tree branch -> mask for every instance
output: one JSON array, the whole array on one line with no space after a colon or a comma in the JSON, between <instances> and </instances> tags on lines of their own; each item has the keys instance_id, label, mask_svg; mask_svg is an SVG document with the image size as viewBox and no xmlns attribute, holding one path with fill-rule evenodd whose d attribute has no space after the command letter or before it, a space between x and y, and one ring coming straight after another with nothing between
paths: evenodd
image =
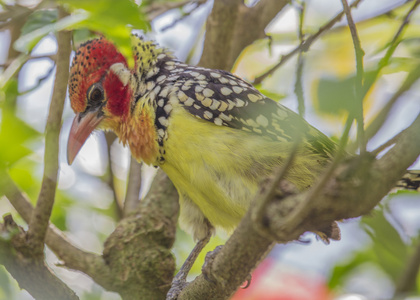
<instances>
[{"instance_id":1,"label":"tree branch","mask_svg":"<svg viewBox=\"0 0 420 300\"><path fill-rule=\"evenodd\" d=\"M315 34L311 35L290 52L287 54L282 56L279 62L263 74L255 78L253 84L259 84L265 79L269 76L273 74L277 69L285 63L291 58L298 53L302 51L307 51L314 42L324 33L333 27L336 23L340 21L344 14L344 10L338 14L332 19L320 28ZM350 9L351 8L357 7L362 0L356 0L350 5Z\"/></svg>"},{"instance_id":2,"label":"tree branch","mask_svg":"<svg viewBox=\"0 0 420 300\"><path fill-rule=\"evenodd\" d=\"M359 148L362 155L366 152L366 144L364 126L363 100L364 96L363 93L364 71L363 62L364 52L361 46L360 40L357 31L356 26L352 17L350 9L347 0L341 0L351 34L355 51L356 65L355 98L354 101L357 102L355 114L355 117L357 121L357 138L359 142Z\"/></svg>"},{"instance_id":3,"label":"tree branch","mask_svg":"<svg viewBox=\"0 0 420 300\"><path fill-rule=\"evenodd\" d=\"M174 242L178 212L177 192L163 171L158 171L150 191L145 199L141 201L135 212L121 220L115 230L106 241L103 256L112 273L114 280L112 289L120 294L123 299L137 299L140 294L142 299L164 299L172 280L175 269L175 262L171 252L171 248Z\"/></svg>"},{"instance_id":4,"label":"tree branch","mask_svg":"<svg viewBox=\"0 0 420 300\"><path fill-rule=\"evenodd\" d=\"M106 131L108 132L104 132L104 134L107 146L108 171L110 171L105 175L106 179L104 181L107 183L113 194L113 203L114 205L117 218L118 221L122 219L123 217L123 208L122 201L120 201L115 189L114 180L114 176L112 166L111 151L111 147L113 143L117 138L116 134L110 131Z\"/></svg>"},{"instance_id":5,"label":"tree branch","mask_svg":"<svg viewBox=\"0 0 420 300\"><path fill-rule=\"evenodd\" d=\"M123 215L126 216L135 211L136 207L140 204L140 192L142 180L142 164L136 161L136 159L131 156L131 159L129 172L127 188L123 211Z\"/></svg>"},{"instance_id":6,"label":"tree branch","mask_svg":"<svg viewBox=\"0 0 420 300\"><path fill-rule=\"evenodd\" d=\"M81 271L92 277L95 281L104 286L110 286L110 283L105 279L111 276L101 256L93 253L86 252L73 245L61 231L52 224L50 224L47 231L45 241L48 246L64 263L68 268ZM29 200L18 188L8 174L2 171L0 178L0 189L5 195L13 206L26 222L29 223L32 214L34 209Z\"/></svg>"},{"instance_id":7,"label":"tree branch","mask_svg":"<svg viewBox=\"0 0 420 300\"><path fill-rule=\"evenodd\" d=\"M203 53L199 65L205 67L217 69L230 70L238 56L244 48L256 40L265 37L264 29L272 20L290 1L280 0L263 0L253 7L248 7L244 5L242 0L235 0L231 1L221 0L215 0L212 11L207 21L206 28L206 36Z\"/></svg>"},{"instance_id":8,"label":"tree branch","mask_svg":"<svg viewBox=\"0 0 420 300\"><path fill-rule=\"evenodd\" d=\"M26 235L21 227L20 229L9 214L4 217L4 224L0 224L0 263L5 266L8 271L18 282L20 287L26 289L35 299L56 300L54 299L73 300L79 299L74 292L55 275L41 259L34 259L31 255L27 253L28 249L26 243Z\"/></svg>"},{"instance_id":9,"label":"tree branch","mask_svg":"<svg viewBox=\"0 0 420 300\"><path fill-rule=\"evenodd\" d=\"M44 163L44 174L41 189L36 206L29 223L28 234L28 244L32 247L34 255L43 255L44 241L55 197L55 193L57 184L59 143L59 137L61 125L61 121L67 87L69 62L71 49L71 33L66 31L61 31L57 33L58 52L57 55L57 73L54 86L46 128ZM68 14L61 8L59 8L59 19L64 17Z\"/></svg>"},{"instance_id":10,"label":"tree branch","mask_svg":"<svg viewBox=\"0 0 420 300\"><path fill-rule=\"evenodd\" d=\"M394 147L379 160L367 154L344 161L335 168L334 174L325 183L317 183L308 191L273 201L268 205L264 222L267 228L272 234L277 236L277 241L284 243L295 240L306 231L312 231L330 224L335 220L355 217L368 213L389 191L404 173L407 167L415 161L420 154L420 135L416 134L420 131L420 115L402 135ZM262 236L255 229L249 210L231 237L213 260L210 267L210 280L205 279L202 274L181 292L179 299L226 299L231 295L264 256L273 244L273 240ZM260 201L263 194L268 185L263 184L258 193L255 201ZM322 186L321 191L313 194L312 189L318 189L318 185ZM307 199L312 194L313 198Z\"/></svg>"}]
</instances>

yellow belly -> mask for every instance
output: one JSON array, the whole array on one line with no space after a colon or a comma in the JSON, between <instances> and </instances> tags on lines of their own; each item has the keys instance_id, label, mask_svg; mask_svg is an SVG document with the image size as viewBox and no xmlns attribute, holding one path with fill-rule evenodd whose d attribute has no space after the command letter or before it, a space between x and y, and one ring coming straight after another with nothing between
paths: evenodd
<instances>
[{"instance_id":1,"label":"yellow belly","mask_svg":"<svg viewBox=\"0 0 420 300\"><path fill-rule=\"evenodd\" d=\"M259 181L267 175L289 155L291 144L271 140L262 136L223 126L218 126L208 121L197 119L180 107L172 112L168 134L168 139L165 143L165 163L161 166L173 182L180 194L181 214L183 207L183 201L192 201L212 224L230 230L236 226L247 210L253 197L257 190ZM290 170L288 179L301 188L309 186L320 167L319 160L309 153L305 155L299 155L295 162L295 166Z\"/></svg>"}]
</instances>

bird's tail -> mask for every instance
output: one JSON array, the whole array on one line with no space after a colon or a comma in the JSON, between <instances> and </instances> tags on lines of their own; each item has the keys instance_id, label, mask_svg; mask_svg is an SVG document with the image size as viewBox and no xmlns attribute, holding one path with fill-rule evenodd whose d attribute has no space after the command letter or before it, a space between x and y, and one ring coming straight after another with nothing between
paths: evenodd
<instances>
[{"instance_id":1,"label":"bird's tail","mask_svg":"<svg viewBox=\"0 0 420 300\"><path fill-rule=\"evenodd\" d=\"M408 170L404 176L397 182L396 186L398 189L411 190L415 190L420 192L420 170Z\"/></svg>"}]
</instances>

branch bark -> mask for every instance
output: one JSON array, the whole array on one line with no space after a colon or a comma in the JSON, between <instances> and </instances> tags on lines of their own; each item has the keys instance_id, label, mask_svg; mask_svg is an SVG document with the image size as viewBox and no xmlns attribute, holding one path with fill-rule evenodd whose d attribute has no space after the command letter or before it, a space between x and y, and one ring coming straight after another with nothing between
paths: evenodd
<instances>
[{"instance_id":1,"label":"branch bark","mask_svg":"<svg viewBox=\"0 0 420 300\"><path fill-rule=\"evenodd\" d=\"M26 289L35 299L56 300L54 299L73 300L79 299L76 294L55 275L41 259L34 259L28 251L26 240L26 235L22 228L19 228L13 220L11 215L5 215L3 224L0 223L0 263L5 266L8 271L18 282L20 287Z\"/></svg>"},{"instance_id":2,"label":"branch bark","mask_svg":"<svg viewBox=\"0 0 420 300\"><path fill-rule=\"evenodd\" d=\"M264 30L273 19L290 1L278 0L263 0L253 7L248 7L244 5L242 0L215 0L212 11L207 21L206 28L206 36L203 53L199 65L204 67L217 69L230 70L242 50L256 40L265 37Z\"/></svg>"},{"instance_id":3,"label":"branch bark","mask_svg":"<svg viewBox=\"0 0 420 300\"><path fill-rule=\"evenodd\" d=\"M380 159L376 160L368 154L350 159L338 165L331 177L320 187L316 184L308 191L271 202L267 207L264 224L271 234L277 236L277 242L285 243L295 240L306 231L311 231L330 224L335 220L356 217L367 213L374 208L402 176L406 170L420 155L420 135L416 134L420 131L420 114L409 128L404 131L393 148ZM207 272L211 279L207 281L202 274L181 292L179 299L225 299L232 295L240 284L245 281L247 277L271 247L274 241L261 235L257 230L250 213L251 209L222 249L214 258ZM254 201L261 201L261 197L269 185L263 184ZM312 193L312 189L320 189L320 192ZM313 199L307 196L313 194Z\"/></svg>"},{"instance_id":4,"label":"branch bark","mask_svg":"<svg viewBox=\"0 0 420 300\"><path fill-rule=\"evenodd\" d=\"M71 33L66 31L59 31L57 35L58 50L57 57L57 72L49 112L46 128L45 150L44 159L44 174L41 189L36 206L29 223L28 236L28 243L33 249L33 254L43 256L44 241L47 230L52 209L54 202L57 183L59 143L59 137L61 126L61 121L67 87L69 63L71 48ZM64 17L68 14L61 8L59 8L59 19Z\"/></svg>"}]
</instances>

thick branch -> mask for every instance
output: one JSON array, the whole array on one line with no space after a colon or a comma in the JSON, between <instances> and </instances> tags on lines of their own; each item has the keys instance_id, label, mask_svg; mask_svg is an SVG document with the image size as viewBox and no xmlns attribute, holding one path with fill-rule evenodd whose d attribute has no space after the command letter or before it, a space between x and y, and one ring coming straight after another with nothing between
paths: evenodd
<instances>
[{"instance_id":1,"label":"thick branch","mask_svg":"<svg viewBox=\"0 0 420 300\"><path fill-rule=\"evenodd\" d=\"M334 174L321 188L320 192L312 193L311 189L305 192L274 201L268 205L264 224L270 232L278 237L278 241L284 243L295 240L306 231L312 231L330 224L335 220L360 216L369 212L389 191L404 173L407 167L413 163L420 154L420 115L402 135L394 147L378 161L368 155L357 157L340 164L335 170ZM264 256L274 241L261 235L255 229L250 212L248 212L234 233L212 262L210 269L211 281L205 279L202 275L196 278L181 294L179 299L226 299L231 295ZM266 186L262 185L256 199L264 194ZM319 189L316 183L312 189ZM306 198L312 194L313 198Z\"/></svg>"},{"instance_id":2,"label":"thick branch","mask_svg":"<svg viewBox=\"0 0 420 300\"><path fill-rule=\"evenodd\" d=\"M62 115L67 86L69 62L71 47L70 43L71 39L71 32L61 31L57 33L58 52L57 55L57 73L54 86L46 128L45 150L44 159L44 174L41 189L35 209L29 223L28 236L28 242L32 247L35 255L43 255L44 241L55 197L57 182L58 167L59 139ZM59 11L59 18L66 16L66 12L60 8Z\"/></svg>"},{"instance_id":3,"label":"thick branch","mask_svg":"<svg viewBox=\"0 0 420 300\"><path fill-rule=\"evenodd\" d=\"M258 39L265 37L264 29L272 20L290 1L278 0L263 0L253 7L246 7L241 0L215 0L212 12L207 20L206 29L206 36L203 53L199 65L211 68L229 70L231 69L236 59L243 49Z\"/></svg>"},{"instance_id":4,"label":"thick branch","mask_svg":"<svg viewBox=\"0 0 420 300\"><path fill-rule=\"evenodd\" d=\"M175 262L170 249L174 243L178 210L177 193L172 184L167 178L163 171L158 171L150 191L145 199L140 204L135 213L131 214L123 219L105 243L104 258L112 273L114 280L112 290L116 291L125 299L138 299L140 294L142 299L164 299L166 294L169 289L175 268Z\"/></svg>"},{"instance_id":5,"label":"thick branch","mask_svg":"<svg viewBox=\"0 0 420 300\"><path fill-rule=\"evenodd\" d=\"M65 264L69 268L81 271L95 279L95 281L102 285L107 285L106 279L109 277L109 272L101 256L81 250L72 244L59 229L57 229L54 225L50 224L48 228L45 240L48 246ZM28 223L34 210L32 205L26 197L18 188L10 177L6 173L1 173L0 180L0 188L13 206L26 222Z\"/></svg>"},{"instance_id":6,"label":"thick branch","mask_svg":"<svg viewBox=\"0 0 420 300\"><path fill-rule=\"evenodd\" d=\"M26 253L28 249L26 245L26 236L22 229L17 226L10 215L4 216L4 224L0 224L0 234L2 238L0 238L0 263L5 266L8 271L18 282L20 287L26 289L35 299L56 300L54 299L72 300L79 299L74 292L57 277L47 266L42 259L35 259ZM11 239L4 239L7 235Z\"/></svg>"}]
</instances>

